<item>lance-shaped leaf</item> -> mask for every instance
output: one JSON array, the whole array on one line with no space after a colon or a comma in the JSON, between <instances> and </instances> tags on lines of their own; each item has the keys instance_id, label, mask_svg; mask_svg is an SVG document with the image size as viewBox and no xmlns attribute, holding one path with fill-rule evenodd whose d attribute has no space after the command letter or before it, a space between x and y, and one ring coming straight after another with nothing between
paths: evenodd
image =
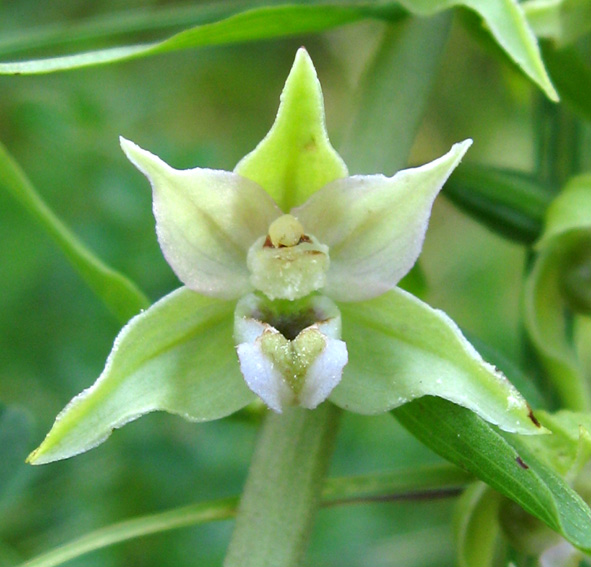
<instances>
[{"instance_id":1,"label":"lance-shaped leaf","mask_svg":"<svg viewBox=\"0 0 591 567\"><path fill-rule=\"evenodd\" d=\"M344 0L338 3L331 2L318 2L308 5L293 5L267 6L239 11L229 8L222 8L219 14L232 13L229 17L188 28L164 40L148 43L128 45L56 57L35 60L0 63L0 74L28 74L47 73L114 63L192 48L299 35L303 33L316 33L338 26L372 18L394 21L400 20L405 14L400 4L413 13L421 15L430 15L457 6L463 6L477 12L486 23L495 39L511 59L554 101L558 97L545 71L534 36L518 3L514 0L404 0L400 2L388 2L372 3ZM168 18L165 12L154 17L159 19L157 27ZM102 35L107 38L115 32L107 29ZM39 37L35 36L35 47L38 47ZM121 18L117 18L119 28Z\"/></svg>"},{"instance_id":2,"label":"lance-shaped leaf","mask_svg":"<svg viewBox=\"0 0 591 567\"><path fill-rule=\"evenodd\" d=\"M42 444L28 459L32 464L41 464L69 457L90 449L104 441L114 429L118 428L148 412L161 410L180 415L189 420L204 421L220 418L235 412L253 400L254 396L247 387L239 371L232 337L234 304L199 295L184 287L170 294L130 321L116 339L104 371L94 385L73 399L57 418L55 424Z\"/></svg>"},{"instance_id":3,"label":"lance-shaped leaf","mask_svg":"<svg viewBox=\"0 0 591 567\"><path fill-rule=\"evenodd\" d=\"M165 257L181 281L195 291L216 297L231 299L243 295L252 289L246 264L246 253L255 240L266 233L271 222L281 214L274 202L256 183L231 172L197 168L188 170L175 170L153 154L122 138L121 145L127 156L150 181L153 189L153 208L156 219L158 239Z\"/></svg>"},{"instance_id":4,"label":"lance-shaped leaf","mask_svg":"<svg viewBox=\"0 0 591 567\"><path fill-rule=\"evenodd\" d=\"M532 435L541 431L527 403L505 377L491 365L485 362L465 338L452 320L441 311L435 310L398 287L386 294L367 302L340 304L343 321L343 337L349 352L349 361L344 370L342 379L329 399L341 407L358 413L375 414L400 406L416 398L429 395L443 398L470 409L486 420L508 431Z\"/></svg>"},{"instance_id":5,"label":"lance-shaped leaf","mask_svg":"<svg viewBox=\"0 0 591 567\"><path fill-rule=\"evenodd\" d=\"M267 135L252 152L243 158L235 168L235 172L256 182L272 196L285 213L293 207L303 203L313 193L331 181L347 176L347 168L330 143L325 126L324 106L321 88L312 62L306 50L302 48L298 52L281 96L281 102L275 122Z\"/></svg>"},{"instance_id":6,"label":"lance-shaped leaf","mask_svg":"<svg viewBox=\"0 0 591 567\"><path fill-rule=\"evenodd\" d=\"M303 205L291 211L314 236L329 247L331 260L324 292L337 301L362 301L384 293L395 286L414 264L421 250L433 202L444 183L470 146L473 141L467 140L453 146L447 154L421 167L401 171L390 178L380 175L348 177L331 183L316 193Z\"/></svg>"},{"instance_id":7,"label":"lance-shaped leaf","mask_svg":"<svg viewBox=\"0 0 591 567\"><path fill-rule=\"evenodd\" d=\"M523 437L501 433L473 413L439 398L425 397L393 410L395 417L420 441L446 459L471 472L498 491L516 502L528 512L541 520L578 548L587 552L591 552L591 512L585 503L554 470L536 458L525 444Z\"/></svg>"},{"instance_id":8,"label":"lance-shaped leaf","mask_svg":"<svg viewBox=\"0 0 591 567\"><path fill-rule=\"evenodd\" d=\"M526 328L558 393L569 408L576 410L589 410L591 406L591 394L588 377L569 335L568 328L570 324L567 317L580 317L591 312L591 176L580 176L571 181L549 207L546 220L546 229L537 247L541 251L526 282L524 303Z\"/></svg>"}]
</instances>

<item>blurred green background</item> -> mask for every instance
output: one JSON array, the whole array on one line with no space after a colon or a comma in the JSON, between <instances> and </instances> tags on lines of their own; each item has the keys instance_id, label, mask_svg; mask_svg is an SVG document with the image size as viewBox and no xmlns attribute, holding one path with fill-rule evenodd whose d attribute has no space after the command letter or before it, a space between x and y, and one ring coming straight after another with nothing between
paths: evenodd
<instances>
[{"instance_id":1,"label":"blurred green background","mask_svg":"<svg viewBox=\"0 0 591 567\"><path fill-rule=\"evenodd\" d=\"M354 102L363 69L373 54L386 24L371 22L344 27L321 35L181 52L117 65L42 76L0 77L0 138L59 217L106 262L125 273L155 300L180 285L159 252L154 230L149 186L119 150L118 135L124 135L181 169L197 166L229 169L263 137L273 121L281 89L299 45L307 46L324 88L329 135L338 150L355 112ZM31 432L14 443L18 457L0 491L0 565L12 565L89 531L126 518L212 498L238 494L245 478L257 425L240 417L207 424L190 424L177 417L153 413L117 432L102 447L67 461L35 468L24 464L25 455L39 444L59 411L78 392L91 385L100 372L120 325L77 276L55 245L11 196L0 192L0 261L2 280L0 299L0 401L25 412ZM471 136L476 141L467 159L526 170L532 167L533 110L542 96L505 61L492 57L455 23L409 163L429 161L447 150L452 143ZM513 357L519 350L518 310L525 249L500 239L463 215L441 197L437 201L421 261L429 285L428 300L447 311L461 326ZM454 499L444 501L365 504L321 510L309 555L310 566L453 566L451 517ZM220 565L233 523L223 522L152 536L111 547L68 563L74 567ZM389 415L370 418L346 414L331 473L337 475L386 470L440 460L407 434ZM60 26L119 11L167 6L167 2L57 0L46 2L0 2L0 39L55 24Z\"/></svg>"}]
</instances>

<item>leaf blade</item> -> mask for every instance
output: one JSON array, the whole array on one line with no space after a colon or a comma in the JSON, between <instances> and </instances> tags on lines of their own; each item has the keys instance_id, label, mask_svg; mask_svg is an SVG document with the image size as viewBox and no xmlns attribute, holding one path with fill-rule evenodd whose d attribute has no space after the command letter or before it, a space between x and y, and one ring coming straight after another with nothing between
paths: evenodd
<instances>
[{"instance_id":1,"label":"leaf blade","mask_svg":"<svg viewBox=\"0 0 591 567\"><path fill-rule=\"evenodd\" d=\"M425 397L398 408L392 412L398 421L424 444L446 459L471 472L495 489L516 502L527 511L541 520L581 550L589 552L591 548L591 510L573 490L551 469L539 461L516 435L502 434L471 412L440 398Z\"/></svg>"},{"instance_id":2,"label":"leaf blade","mask_svg":"<svg viewBox=\"0 0 591 567\"><path fill-rule=\"evenodd\" d=\"M45 203L16 161L0 143L0 183L31 215L57 244L69 261L93 291L123 324L141 310L149 306L150 302L133 282L104 263L87 248L63 223Z\"/></svg>"},{"instance_id":3,"label":"leaf blade","mask_svg":"<svg viewBox=\"0 0 591 567\"><path fill-rule=\"evenodd\" d=\"M196 26L173 35L165 40L138 45L123 46L57 57L19 62L0 63L0 74L41 74L82 68L126 61L138 58L190 48L275 38L322 31L370 17L398 18L403 14L399 7L373 7L369 4L356 2L343 5L292 5L263 7L244 11L214 22Z\"/></svg>"}]
</instances>

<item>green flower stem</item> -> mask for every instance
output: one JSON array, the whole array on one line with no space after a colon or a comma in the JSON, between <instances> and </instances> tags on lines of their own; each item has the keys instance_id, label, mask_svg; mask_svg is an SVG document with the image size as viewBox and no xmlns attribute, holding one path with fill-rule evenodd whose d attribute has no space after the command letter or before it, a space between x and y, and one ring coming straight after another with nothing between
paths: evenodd
<instances>
[{"instance_id":1,"label":"green flower stem","mask_svg":"<svg viewBox=\"0 0 591 567\"><path fill-rule=\"evenodd\" d=\"M282 414L269 413L261 431L241 501L235 528L224 565L226 567L289 567L299 565L306 548L316 509L319 505L323 479L332 451L340 411L329 402L312 411L300 408L291 408Z\"/></svg>"},{"instance_id":2,"label":"green flower stem","mask_svg":"<svg viewBox=\"0 0 591 567\"><path fill-rule=\"evenodd\" d=\"M580 171L580 153L581 129L580 124L571 113L549 101L544 97L538 97L538 116L536 122L537 130L536 167L540 180L551 186L556 193L572 175Z\"/></svg>"}]
</instances>

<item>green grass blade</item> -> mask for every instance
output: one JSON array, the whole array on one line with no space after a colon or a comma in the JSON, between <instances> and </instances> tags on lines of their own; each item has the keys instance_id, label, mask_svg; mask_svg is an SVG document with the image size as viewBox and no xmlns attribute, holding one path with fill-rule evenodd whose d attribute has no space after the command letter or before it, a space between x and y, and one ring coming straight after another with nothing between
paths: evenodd
<instances>
[{"instance_id":1,"label":"green grass blade","mask_svg":"<svg viewBox=\"0 0 591 567\"><path fill-rule=\"evenodd\" d=\"M43 50L47 51L60 49L70 46L78 50L83 46L88 44L90 50L98 41L104 45L128 36L140 34L145 37L153 36L157 33L167 31L171 33L186 28L213 22L263 3L263 0L236 0L195 5L162 7L146 6L141 8L115 12L78 22L67 21L48 24L4 34L0 39L0 57L35 50Z\"/></svg>"},{"instance_id":2,"label":"green grass blade","mask_svg":"<svg viewBox=\"0 0 591 567\"><path fill-rule=\"evenodd\" d=\"M121 322L125 322L142 309L148 307L150 303L146 297L131 281L102 262L83 244L76 237L51 210L36 191L32 184L20 167L4 147L0 143L0 186L6 190L20 203L54 240L71 263L94 292L118 318Z\"/></svg>"},{"instance_id":3,"label":"green grass blade","mask_svg":"<svg viewBox=\"0 0 591 567\"><path fill-rule=\"evenodd\" d=\"M225 499L191 505L165 512L132 519L99 529L23 563L20 567L54 567L93 551L118 543L132 539L166 531L203 523L228 519L235 515L238 499L233 497Z\"/></svg>"},{"instance_id":4,"label":"green grass blade","mask_svg":"<svg viewBox=\"0 0 591 567\"><path fill-rule=\"evenodd\" d=\"M81 68L118 62L191 48L267 39L319 32L374 16L384 18L399 18L405 13L399 6L377 7L367 3L352 2L336 5L289 5L258 8L239 13L222 20L197 26L178 33L163 41L118 47L51 58L0 64L0 74L40 74Z\"/></svg>"}]
</instances>

